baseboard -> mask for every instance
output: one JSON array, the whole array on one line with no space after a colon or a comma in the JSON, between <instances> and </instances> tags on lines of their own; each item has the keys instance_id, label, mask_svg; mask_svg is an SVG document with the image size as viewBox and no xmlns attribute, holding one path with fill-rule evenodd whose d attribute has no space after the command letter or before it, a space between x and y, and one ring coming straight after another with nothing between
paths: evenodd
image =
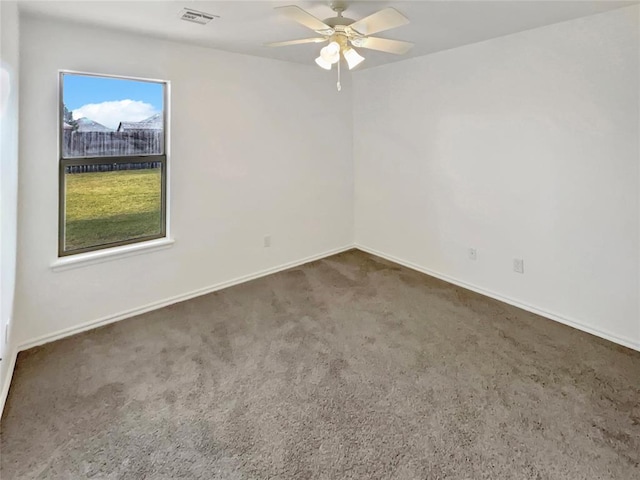
<instances>
[{"instance_id":1,"label":"baseboard","mask_svg":"<svg viewBox=\"0 0 640 480\"><path fill-rule=\"evenodd\" d=\"M5 357L2 361L5 361L9 362L5 377L2 384L0 392L0 418L1 418L8 395L15 366L18 352L17 348L11 348L7 353Z\"/></svg>"},{"instance_id":2,"label":"baseboard","mask_svg":"<svg viewBox=\"0 0 640 480\"><path fill-rule=\"evenodd\" d=\"M414 263L376 250L359 244L355 244L355 248L362 251L382 258L447 282L514 306L549 319L566 325L635 350L640 351L640 343L627 338L623 338L611 333L585 325L579 321L554 313L545 310L505 296L432 270L425 268Z\"/></svg>"},{"instance_id":3,"label":"baseboard","mask_svg":"<svg viewBox=\"0 0 640 480\"><path fill-rule=\"evenodd\" d=\"M135 316L216 291L269 275L353 249L354 245L348 245L298 260L290 262L254 273L189 292L155 302L122 312L97 319L72 327L38 337L22 343L16 348L17 352L22 351L67 337L102 326L113 323Z\"/></svg>"}]
</instances>

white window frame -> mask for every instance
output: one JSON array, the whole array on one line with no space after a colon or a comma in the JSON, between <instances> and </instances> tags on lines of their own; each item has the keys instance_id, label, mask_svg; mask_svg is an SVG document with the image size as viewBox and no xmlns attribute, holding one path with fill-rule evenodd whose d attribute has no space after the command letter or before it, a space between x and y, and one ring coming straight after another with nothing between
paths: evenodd
<instances>
[{"instance_id":1,"label":"white window frame","mask_svg":"<svg viewBox=\"0 0 640 480\"><path fill-rule=\"evenodd\" d=\"M141 253L145 250L151 251L169 247L174 243L169 236L169 215L168 200L169 196L170 120L169 110L170 86L170 81L120 75L104 74L67 70L59 70L59 100L58 133L59 142L58 151L59 156L58 247L58 260L51 266L56 270L66 269L77 265L98 263L110 258L116 258ZM64 157L63 147L64 143L63 112L64 105L63 90L64 75L79 75L103 78L113 78L163 84L163 150L162 155L79 157ZM141 162L159 162L161 166L161 232L158 234L72 250L65 250L65 167L73 165L102 164L109 163L139 163Z\"/></svg>"}]
</instances>

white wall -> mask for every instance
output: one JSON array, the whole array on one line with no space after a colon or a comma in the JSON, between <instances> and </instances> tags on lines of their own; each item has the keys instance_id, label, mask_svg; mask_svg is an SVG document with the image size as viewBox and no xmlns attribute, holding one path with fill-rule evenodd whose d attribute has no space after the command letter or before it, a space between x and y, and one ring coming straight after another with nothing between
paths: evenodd
<instances>
[{"instance_id":1,"label":"white wall","mask_svg":"<svg viewBox=\"0 0 640 480\"><path fill-rule=\"evenodd\" d=\"M558 319L640 349L639 284L639 81L639 11L637 6L528 31L354 74L354 134L356 243L448 278L547 313ZM512 272L512 259L524 258L525 275ZM468 260L467 248L477 248L477 261Z\"/></svg>"},{"instance_id":2,"label":"white wall","mask_svg":"<svg viewBox=\"0 0 640 480\"><path fill-rule=\"evenodd\" d=\"M22 24L21 40L20 207L16 337L19 344L105 317L351 244L353 236L353 185L350 87L337 95L334 82L313 65L305 66L234 54L27 16ZM171 152L170 203L171 231L176 243L171 249L55 273L49 268L57 255L57 164L58 68L171 80ZM263 248L263 235L272 235L272 248Z\"/></svg>"},{"instance_id":3,"label":"white wall","mask_svg":"<svg viewBox=\"0 0 640 480\"><path fill-rule=\"evenodd\" d=\"M4 402L4 390L6 377L10 369L14 344L11 332L6 329L13 315L16 261L17 209L18 157L18 123L19 23L17 2L0 2L0 66L2 77L0 84L3 94L0 101L0 216L1 222L0 241L0 356L3 360L0 364L0 412Z\"/></svg>"},{"instance_id":4,"label":"white wall","mask_svg":"<svg viewBox=\"0 0 640 480\"><path fill-rule=\"evenodd\" d=\"M619 342L640 348L639 279L638 56L638 6L517 34L354 74L354 105L347 87L338 95L331 77L316 68L239 55L38 18L24 18L21 35L21 152L18 275L15 336L18 345L139 307L348 245L355 239L358 244L499 297L528 306ZM172 82L171 230L177 243L170 249L61 272L52 272L57 240L57 69L64 69L168 79ZM512 272L512 258L525 258L525 275ZM475 263L466 259L469 246L479 249ZM262 248L263 234L273 235L273 247Z\"/></svg>"}]
</instances>

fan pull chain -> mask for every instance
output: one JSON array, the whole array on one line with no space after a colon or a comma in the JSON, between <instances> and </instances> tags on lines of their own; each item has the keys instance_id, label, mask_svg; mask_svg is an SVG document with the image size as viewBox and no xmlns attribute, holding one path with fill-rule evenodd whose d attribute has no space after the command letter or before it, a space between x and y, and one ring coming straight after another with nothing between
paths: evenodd
<instances>
[{"instance_id":1,"label":"fan pull chain","mask_svg":"<svg viewBox=\"0 0 640 480\"><path fill-rule=\"evenodd\" d=\"M337 91L340 92L341 90L341 81L340 83L341 77L341 63L340 58L337 63L338 76L337 87Z\"/></svg>"}]
</instances>

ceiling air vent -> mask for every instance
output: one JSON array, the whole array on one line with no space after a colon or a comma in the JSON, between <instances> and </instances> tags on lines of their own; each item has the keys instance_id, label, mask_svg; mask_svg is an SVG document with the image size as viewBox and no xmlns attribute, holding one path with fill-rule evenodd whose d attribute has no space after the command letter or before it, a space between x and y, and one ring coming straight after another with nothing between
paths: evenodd
<instances>
[{"instance_id":1,"label":"ceiling air vent","mask_svg":"<svg viewBox=\"0 0 640 480\"><path fill-rule=\"evenodd\" d=\"M179 17L183 20L204 25L208 23L215 18L219 18L219 16L206 13L186 8L179 13Z\"/></svg>"}]
</instances>

